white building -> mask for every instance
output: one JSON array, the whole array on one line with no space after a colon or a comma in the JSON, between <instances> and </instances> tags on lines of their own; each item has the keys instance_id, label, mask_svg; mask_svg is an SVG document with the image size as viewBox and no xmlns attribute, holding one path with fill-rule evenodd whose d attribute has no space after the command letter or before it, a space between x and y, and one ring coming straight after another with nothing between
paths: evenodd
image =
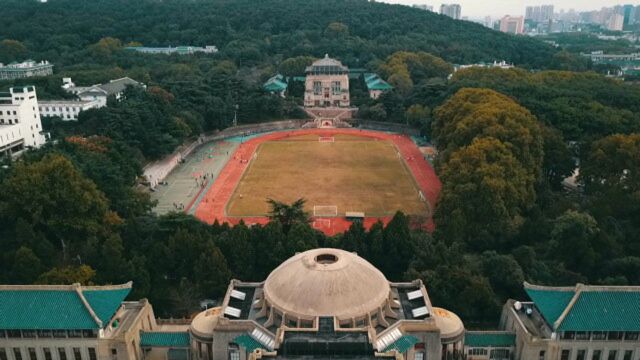
<instances>
[{"instance_id":1,"label":"white building","mask_svg":"<svg viewBox=\"0 0 640 360\"><path fill-rule=\"evenodd\" d=\"M433 12L433 6L424 4L415 4L411 6L414 8L420 9L422 10L429 11Z\"/></svg>"},{"instance_id":2,"label":"white building","mask_svg":"<svg viewBox=\"0 0 640 360\"><path fill-rule=\"evenodd\" d=\"M30 77L51 75L53 72L53 64L51 64L47 61L36 62L32 60L27 60L21 63L13 63L6 65L0 63L0 80L9 80L21 78L26 78Z\"/></svg>"},{"instance_id":3,"label":"white building","mask_svg":"<svg viewBox=\"0 0 640 360\"><path fill-rule=\"evenodd\" d=\"M38 148L46 142L46 135L43 133L42 128L35 87L30 86L11 88L9 93L0 93L0 155L17 155L27 148Z\"/></svg>"},{"instance_id":4,"label":"white building","mask_svg":"<svg viewBox=\"0 0 640 360\"><path fill-rule=\"evenodd\" d=\"M74 120L78 120L78 116L80 112L95 108L99 108L104 106L103 102L99 99L92 100L49 100L39 101L38 104L39 110L41 115L50 117L55 116L59 117L63 120L67 121Z\"/></svg>"},{"instance_id":5,"label":"white building","mask_svg":"<svg viewBox=\"0 0 640 360\"><path fill-rule=\"evenodd\" d=\"M442 4L440 8L440 14L450 17L454 19L459 20L461 17L461 5L457 4Z\"/></svg>"},{"instance_id":6,"label":"white building","mask_svg":"<svg viewBox=\"0 0 640 360\"><path fill-rule=\"evenodd\" d=\"M172 54L187 55L191 55L197 53L214 54L218 52L218 48L215 46L209 45L204 47L192 46L163 47L144 47L140 46L136 47L128 47L124 49L129 50L147 54L163 54L168 55Z\"/></svg>"},{"instance_id":7,"label":"white building","mask_svg":"<svg viewBox=\"0 0 640 360\"><path fill-rule=\"evenodd\" d=\"M613 31L621 31L623 30L624 22L624 16L620 14L612 14L607 23L607 29Z\"/></svg>"},{"instance_id":8,"label":"white building","mask_svg":"<svg viewBox=\"0 0 640 360\"><path fill-rule=\"evenodd\" d=\"M62 88L68 92L76 95L82 101L90 103L92 108L99 108L107 105L107 98L112 95L117 101L121 98L127 86L139 87L146 88L146 85L143 84L128 77L112 80L108 83L102 84L97 84L89 86L76 86L73 82L71 78L63 78L63 83ZM97 101L97 105L93 103Z\"/></svg>"}]
</instances>

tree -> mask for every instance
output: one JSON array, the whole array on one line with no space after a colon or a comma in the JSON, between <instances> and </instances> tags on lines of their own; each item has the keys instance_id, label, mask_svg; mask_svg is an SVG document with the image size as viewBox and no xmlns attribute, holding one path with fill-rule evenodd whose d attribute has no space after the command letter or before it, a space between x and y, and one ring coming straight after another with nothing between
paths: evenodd
<instances>
[{"instance_id":1,"label":"tree","mask_svg":"<svg viewBox=\"0 0 640 360\"><path fill-rule=\"evenodd\" d=\"M43 269L40 259L34 254L32 250L27 247L22 246L15 252L12 270L12 278L15 283L22 284L32 284L38 277Z\"/></svg>"},{"instance_id":2,"label":"tree","mask_svg":"<svg viewBox=\"0 0 640 360\"><path fill-rule=\"evenodd\" d=\"M88 265L56 267L42 274L38 277L37 283L41 284L58 285L65 285L77 283L84 285L93 285L93 280L97 272Z\"/></svg>"},{"instance_id":3,"label":"tree","mask_svg":"<svg viewBox=\"0 0 640 360\"><path fill-rule=\"evenodd\" d=\"M288 58L278 65L278 70L282 75L287 76L304 76L306 67L310 66L316 58L309 56L296 56L298 57Z\"/></svg>"},{"instance_id":4,"label":"tree","mask_svg":"<svg viewBox=\"0 0 640 360\"><path fill-rule=\"evenodd\" d=\"M568 210L556 219L551 235L551 242L549 250L549 255L563 262L568 269L580 272L587 272L591 270L598 260L598 254L596 250L597 243L597 237L599 230L597 222L591 215L572 210Z\"/></svg>"},{"instance_id":5,"label":"tree","mask_svg":"<svg viewBox=\"0 0 640 360\"><path fill-rule=\"evenodd\" d=\"M349 30L348 26L343 23L339 22L331 22L327 27L325 30L325 35L331 38L344 38L348 36L349 34Z\"/></svg>"},{"instance_id":6,"label":"tree","mask_svg":"<svg viewBox=\"0 0 640 360\"><path fill-rule=\"evenodd\" d=\"M269 198L267 201L271 208L268 215L271 220L279 221L282 224L284 233L288 233L292 226L297 223L310 223L310 218L309 213L305 212L304 207L306 200L301 198L289 205Z\"/></svg>"},{"instance_id":7,"label":"tree","mask_svg":"<svg viewBox=\"0 0 640 360\"><path fill-rule=\"evenodd\" d=\"M433 134L437 141L439 151L439 162L446 162L450 155L462 147L468 145L475 139L479 137L492 137L501 141L512 152L525 168L537 177L540 173L543 157L543 143L541 131L536 119L530 112L506 96L492 90L464 88L460 90L443 105L436 110L436 116L433 125Z\"/></svg>"},{"instance_id":8,"label":"tree","mask_svg":"<svg viewBox=\"0 0 640 360\"><path fill-rule=\"evenodd\" d=\"M110 233L121 221L117 214L109 211L108 201L102 192L97 189L95 184L83 176L66 157L50 153L40 160L32 163L21 162L16 165L13 172L2 185L3 190L0 194L0 215L12 219L23 219L36 230L44 233L51 242L60 246L64 253L69 255L77 253L87 239L104 236Z\"/></svg>"},{"instance_id":9,"label":"tree","mask_svg":"<svg viewBox=\"0 0 640 360\"><path fill-rule=\"evenodd\" d=\"M23 61L27 53L27 49L22 42L15 40L5 39L0 42L0 63L10 63L16 61Z\"/></svg>"},{"instance_id":10,"label":"tree","mask_svg":"<svg viewBox=\"0 0 640 360\"><path fill-rule=\"evenodd\" d=\"M461 241L481 249L492 248L515 233L522 223L522 211L530 206L535 198L532 175L519 162L504 143L495 138L475 138L470 145L462 148L452 154L450 160L441 166L440 177L443 185L435 214L436 231L450 241Z\"/></svg>"}]
</instances>

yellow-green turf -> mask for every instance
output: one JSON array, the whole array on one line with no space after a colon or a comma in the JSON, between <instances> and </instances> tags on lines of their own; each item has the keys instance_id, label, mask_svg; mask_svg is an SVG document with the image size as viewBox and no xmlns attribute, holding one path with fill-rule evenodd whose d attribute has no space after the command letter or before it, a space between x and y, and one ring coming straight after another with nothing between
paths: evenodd
<instances>
[{"instance_id":1,"label":"yellow-green turf","mask_svg":"<svg viewBox=\"0 0 640 360\"><path fill-rule=\"evenodd\" d=\"M267 198L289 203L303 197L307 200L306 209L313 215L314 206L337 206L338 216L343 216L348 211L364 212L366 216L389 216L400 210L410 215L428 215L428 205L419 198L417 186L403 159L398 156L396 148L391 142L362 137L337 135L334 142L319 142L317 136L307 136L293 137L282 140L268 141L260 145L256 151L257 157L252 160L236 188L226 208L227 216L245 217L266 215L269 210Z\"/></svg>"}]
</instances>

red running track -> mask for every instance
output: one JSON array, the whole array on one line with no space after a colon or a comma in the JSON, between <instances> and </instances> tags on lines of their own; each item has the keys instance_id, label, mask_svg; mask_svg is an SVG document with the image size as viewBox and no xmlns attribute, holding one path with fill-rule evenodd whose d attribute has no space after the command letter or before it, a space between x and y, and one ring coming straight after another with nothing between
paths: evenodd
<instances>
[{"instance_id":1,"label":"red running track","mask_svg":"<svg viewBox=\"0 0 640 360\"><path fill-rule=\"evenodd\" d=\"M434 210L441 187L441 183L430 164L424 159L423 155L415 144L408 136L374 131L354 129L303 129L272 133L263 135L248 140L239 146L208 191L197 205L195 212L196 217L210 224L217 219L220 223L225 222L236 224L242 219L247 224L264 224L268 222L268 217L228 217L225 212L226 206L258 146L263 142L282 139L292 136L315 134L319 136L333 136L337 134L343 134L368 137L391 141L399 150L430 206ZM331 236L346 231L352 223L342 217L329 217L325 218L313 217L313 227ZM368 229L379 220L386 224L390 221L392 217L366 217L363 225ZM431 216L425 225L428 230L432 231L434 227Z\"/></svg>"}]
</instances>

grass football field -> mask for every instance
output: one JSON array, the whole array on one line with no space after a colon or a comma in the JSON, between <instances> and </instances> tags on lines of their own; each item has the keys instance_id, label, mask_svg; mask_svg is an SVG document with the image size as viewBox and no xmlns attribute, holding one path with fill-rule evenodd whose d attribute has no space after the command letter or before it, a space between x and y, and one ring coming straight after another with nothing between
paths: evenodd
<instances>
[{"instance_id":1,"label":"grass football field","mask_svg":"<svg viewBox=\"0 0 640 360\"><path fill-rule=\"evenodd\" d=\"M387 141L349 135L336 135L333 142L320 142L317 135L307 135L272 141L268 141L260 145L226 207L227 216L239 217L264 216L270 211L266 199L271 198L282 202L291 203L301 197L307 199L306 208L313 216L315 206L337 206L337 216L343 216L348 211L364 212L366 216L389 216L400 210L410 215L428 215L429 208L426 202L420 199L416 183L393 144Z\"/></svg>"}]
</instances>

